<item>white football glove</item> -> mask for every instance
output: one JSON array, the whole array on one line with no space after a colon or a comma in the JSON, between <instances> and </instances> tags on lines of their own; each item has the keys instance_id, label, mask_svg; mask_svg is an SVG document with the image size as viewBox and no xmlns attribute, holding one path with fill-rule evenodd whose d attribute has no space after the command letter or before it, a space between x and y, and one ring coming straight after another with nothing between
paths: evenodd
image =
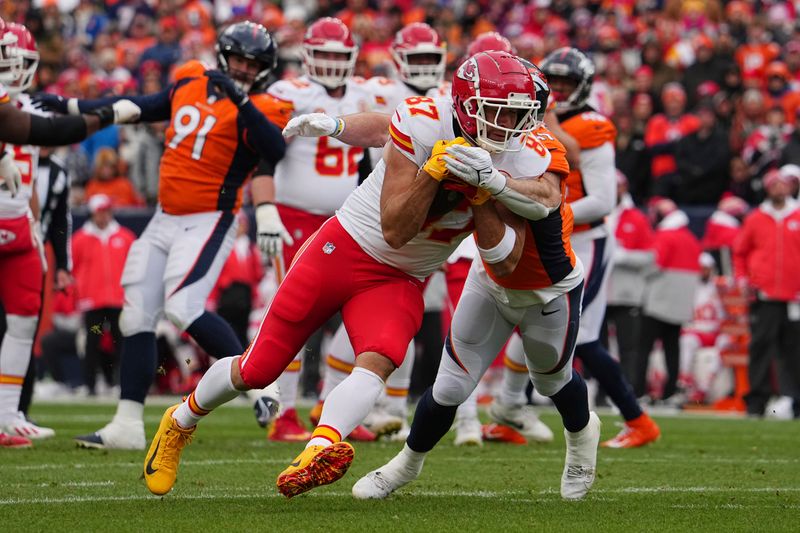
<instances>
[{"instance_id":1,"label":"white football glove","mask_svg":"<svg viewBox=\"0 0 800 533\"><path fill-rule=\"evenodd\" d=\"M255 212L257 235L257 242L260 249L267 257L272 258L277 257L281 255L284 241L289 246L294 245L294 241L281 221L276 205L269 203L257 205Z\"/></svg>"},{"instance_id":2,"label":"white football glove","mask_svg":"<svg viewBox=\"0 0 800 533\"><path fill-rule=\"evenodd\" d=\"M283 137L290 137L297 136L306 137L318 137L334 135L340 127L340 120L323 113L313 113L301 115L291 119L283 130Z\"/></svg>"},{"instance_id":3,"label":"white football glove","mask_svg":"<svg viewBox=\"0 0 800 533\"><path fill-rule=\"evenodd\" d=\"M489 152L482 148L462 145L452 145L446 148L448 156L444 156L447 169L466 183L489 191L493 195L500 193L506 186L506 178L494 168Z\"/></svg>"},{"instance_id":4,"label":"white football glove","mask_svg":"<svg viewBox=\"0 0 800 533\"><path fill-rule=\"evenodd\" d=\"M0 189L7 190L11 193L12 197L15 197L21 184L21 174L12 156L9 152L3 152L0 156L0 178L2 178L2 183L0 183Z\"/></svg>"},{"instance_id":5,"label":"white football glove","mask_svg":"<svg viewBox=\"0 0 800 533\"><path fill-rule=\"evenodd\" d=\"M138 105L127 99L116 101L112 106L114 113L114 124L128 124L138 122L141 115L141 109Z\"/></svg>"}]
</instances>

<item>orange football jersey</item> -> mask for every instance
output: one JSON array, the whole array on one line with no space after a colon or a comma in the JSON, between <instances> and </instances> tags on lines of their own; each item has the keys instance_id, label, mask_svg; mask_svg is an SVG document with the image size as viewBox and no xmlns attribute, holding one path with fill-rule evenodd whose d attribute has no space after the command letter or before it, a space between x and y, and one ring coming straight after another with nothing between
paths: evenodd
<instances>
[{"instance_id":1,"label":"orange football jersey","mask_svg":"<svg viewBox=\"0 0 800 533\"><path fill-rule=\"evenodd\" d=\"M605 116L590 109L571 115L566 118L562 118L561 125L566 132L575 138L582 150L588 150L599 147L607 142L615 145L616 129L613 123ZM566 182L567 188L567 202L571 204L586 195L583 179L580 169L575 168L571 170ZM602 220L592 224L580 224L574 227L574 232L584 231L601 224Z\"/></svg>"},{"instance_id":2,"label":"orange football jersey","mask_svg":"<svg viewBox=\"0 0 800 533\"><path fill-rule=\"evenodd\" d=\"M175 215L221 210L238 210L241 204L242 185L255 168L260 158L256 151L246 143L246 128L238 118L238 109L228 98L220 97L203 74L206 69L199 61L192 61L176 70L176 82L171 95L171 118L165 137L165 148L160 167L159 202L165 212ZM250 97L253 104L276 126L283 129L291 115L291 105L266 94L257 94Z\"/></svg>"},{"instance_id":3,"label":"orange football jersey","mask_svg":"<svg viewBox=\"0 0 800 533\"><path fill-rule=\"evenodd\" d=\"M570 243L570 237L573 227L573 217L572 210L566 202L566 179L570 172L565 148L547 129L541 128L530 136L527 147L538 150L542 147L551 153L551 160L547 170L561 177L561 190L562 200L560 208L543 219L536 221L526 221L522 256L513 272L506 277L496 277L487 265L486 272L499 285L508 289L523 290L534 290L548 287L564 279L575 267L576 259Z\"/></svg>"}]
</instances>

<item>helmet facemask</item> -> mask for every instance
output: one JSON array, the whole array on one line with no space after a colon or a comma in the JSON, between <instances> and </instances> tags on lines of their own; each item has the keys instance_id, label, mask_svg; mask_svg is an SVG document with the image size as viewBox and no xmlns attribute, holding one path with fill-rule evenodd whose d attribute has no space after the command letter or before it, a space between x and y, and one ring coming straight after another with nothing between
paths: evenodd
<instances>
[{"instance_id":1,"label":"helmet facemask","mask_svg":"<svg viewBox=\"0 0 800 533\"><path fill-rule=\"evenodd\" d=\"M496 153L505 151L514 152L521 150L524 144L520 138L533 131L538 125L536 117L541 106L540 102L531 98L529 94L509 93L508 98L495 98L481 97L479 89L476 95L465 100L463 105L467 115L475 120L477 133L474 140L477 145L490 152ZM497 123L505 110L513 110L516 114L516 124L510 128ZM490 137L491 132L490 128L504 133L503 140L498 140Z\"/></svg>"},{"instance_id":2,"label":"helmet facemask","mask_svg":"<svg viewBox=\"0 0 800 533\"><path fill-rule=\"evenodd\" d=\"M21 73L17 81L7 87L8 92L14 95L24 92L32 86L39 63L39 53L36 51L21 49L16 49L21 57Z\"/></svg>"},{"instance_id":3,"label":"helmet facemask","mask_svg":"<svg viewBox=\"0 0 800 533\"><path fill-rule=\"evenodd\" d=\"M423 90L427 90L439 86L444 78L446 66L446 54L442 48L431 43L424 43L416 46L413 50L395 49L390 50L398 69L398 75L401 80L411 86ZM415 56L438 56L438 62L422 64L412 62Z\"/></svg>"},{"instance_id":4,"label":"helmet facemask","mask_svg":"<svg viewBox=\"0 0 800 533\"><path fill-rule=\"evenodd\" d=\"M7 32L0 37L0 83L9 86L13 85L22 75L23 63L23 59L17 47L17 36L10 32Z\"/></svg>"},{"instance_id":5,"label":"helmet facemask","mask_svg":"<svg viewBox=\"0 0 800 533\"><path fill-rule=\"evenodd\" d=\"M321 45L305 44L303 48L304 67L309 78L330 89L335 89L344 85L353 75L355 69L357 57L357 48L347 47L340 43L333 43L329 42ZM325 59L316 57L318 52L330 52L349 55L348 59Z\"/></svg>"}]
</instances>

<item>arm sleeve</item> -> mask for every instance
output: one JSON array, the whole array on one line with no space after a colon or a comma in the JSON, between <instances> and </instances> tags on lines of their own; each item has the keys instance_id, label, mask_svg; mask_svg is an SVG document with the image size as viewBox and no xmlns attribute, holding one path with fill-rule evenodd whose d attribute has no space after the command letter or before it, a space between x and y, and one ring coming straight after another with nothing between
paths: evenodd
<instances>
[{"instance_id":1,"label":"arm sleeve","mask_svg":"<svg viewBox=\"0 0 800 533\"><path fill-rule=\"evenodd\" d=\"M238 108L240 127L244 126L244 136L247 144L265 160L270 163L275 164L283 158L286 150L286 144L280 129L255 107L251 100Z\"/></svg>"},{"instance_id":2,"label":"arm sleeve","mask_svg":"<svg viewBox=\"0 0 800 533\"><path fill-rule=\"evenodd\" d=\"M170 119L171 107L171 97L175 89L189 80L180 80L180 81L155 94L147 95L112 97L90 100L78 100L78 107L81 113L85 113L114 103L121 100L128 100L134 103L142 109L141 122L158 122Z\"/></svg>"},{"instance_id":3,"label":"arm sleeve","mask_svg":"<svg viewBox=\"0 0 800 533\"><path fill-rule=\"evenodd\" d=\"M586 195L571 204L576 224L589 223L598 220L611 213L616 203L616 180L614 150L612 143L604 143L598 147L582 151L580 161L580 168L583 178Z\"/></svg>"}]
</instances>

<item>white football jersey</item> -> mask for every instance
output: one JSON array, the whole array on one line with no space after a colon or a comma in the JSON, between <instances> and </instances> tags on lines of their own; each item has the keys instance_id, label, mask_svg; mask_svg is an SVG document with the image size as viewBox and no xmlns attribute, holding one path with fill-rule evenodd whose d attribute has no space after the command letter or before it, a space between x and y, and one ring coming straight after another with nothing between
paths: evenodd
<instances>
[{"instance_id":1,"label":"white football jersey","mask_svg":"<svg viewBox=\"0 0 800 533\"><path fill-rule=\"evenodd\" d=\"M26 145L21 146L17 145L6 144L6 149L13 152L15 162L21 174L21 187L14 198L8 190L0 190L0 218L6 219L17 218L26 214L29 209L29 205L33 192L34 179L38 173L39 148L34 146ZM28 95L23 93L9 103L9 105L17 105L23 112L44 116L43 112L33 107ZM5 91L1 86L0 91Z\"/></svg>"},{"instance_id":2,"label":"white football jersey","mask_svg":"<svg viewBox=\"0 0 800 533\"><path fill-rule=\"evenodd\" d=\"M386 167L382 159L363 184L352 193L337 214L342 225L368 254L379 261L397 268L420 279L426 278L440 267L457 247L473 230L472 212L465 198L452 210L438 217L429 217L419 233L400 249L393 249L384 240L381 228L380 199ZM434 99L426 97L414 97L401 104L393 115L390 130L391 143L396 150L420 167L427 161L437 140L454 140L452 104L449 98ZM536 177L547 171L552 157L549 151L528 148L527 143L520 151L491 154L495 168L513 178L521 179ZM453 195L457 199L462 193L446 190L443 195Z\"/></svg>"},{"instance_id":3,"label":"white football jersey","mask_svg":"<svg viewBox=\"0 0 800 533\"><path fill-rule=\"evenodd\" d=\"M444 82L438 87L428 90L425 95L421 95L411 87L399 80L394 80L379 76L375 76L363 82L364 86L373 98L372 105L374 111L391 115L407 98L418 96L425 96L433 98L448 96L450 87L449 82ZM371 163L374 168L382 156L383 147L378 148L370 148Z\"/></svg>"},{"instance_id":4,"label":"white football jersey","mask_svg":"<svg viewBox=\"0 0 800 533\"><path fill-rule=\"evenodd\" d=\"M275 173L276 202L318 215L330 215L334 213L358 184L358 167L364 153L363 148L350 146L330 137L311 138L298 136L291 140L284 157L276 166ZM344 97L332 98L323 86L304 77L295 80L284 80L274 83L268 90L269 94L293 104L293 116L318 112L325 113L331 116L340 116L370 110L371 98L362 85L351 80L347 82Z\"/></svg>"}]
</instances>

